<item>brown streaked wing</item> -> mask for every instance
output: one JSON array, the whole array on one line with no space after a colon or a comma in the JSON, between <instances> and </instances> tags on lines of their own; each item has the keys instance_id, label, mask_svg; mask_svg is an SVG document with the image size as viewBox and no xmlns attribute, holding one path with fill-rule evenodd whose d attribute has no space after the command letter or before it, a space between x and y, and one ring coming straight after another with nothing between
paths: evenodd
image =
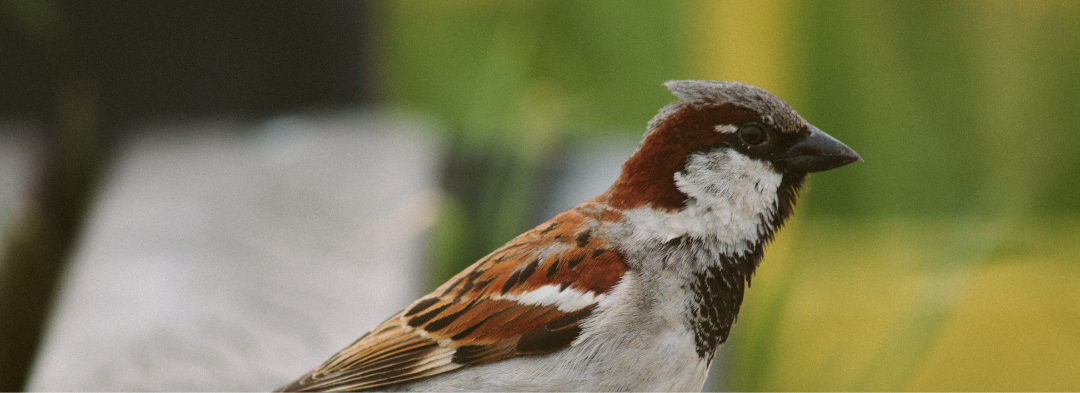
<instances>
[{"instance_id":1,"label":"brown streaked wing","mask_svg":"<svg viewBox=\"0 0 1080 393\"><path fill-rule=\"evenodd\" d=\"M378 389L470 366L492 362L515 356L549 353L568 347L581 333L580 325L595 309L595 301L576 309L560 310L557 304L521 304L514 297L548 286L557 287L560 292L570 290L567 296L594 296L606 293L620 280L627 268L622 257L592 231L599 220L618 217L618 213L584 205L563 213L518 237L454 277L450 281L388 320L311 372L283 389L289 391L363 390Z\"/></svg>"}]
</instances>

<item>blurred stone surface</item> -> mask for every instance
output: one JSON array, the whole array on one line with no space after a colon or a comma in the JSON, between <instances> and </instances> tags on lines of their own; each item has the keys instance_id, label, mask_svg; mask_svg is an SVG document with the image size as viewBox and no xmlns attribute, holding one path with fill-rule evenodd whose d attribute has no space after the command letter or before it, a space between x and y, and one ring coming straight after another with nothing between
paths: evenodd
<instances>
[{"instance_id":1,"label":"blurred stone surface","mask_svg":"<svg viewBox=\"0 0 1080 393\"><path fill-rule=\"evenodd\" d=\"M420 124L388 115L358 113L283 117L255 125L232 122L153 126L167 129L132 133L106 176L67 274L30 385L31 390L64 391L244 391L273 389L306 372L408 304L420 294L425 233L435 219L439 197L437 186L438 145Z\"/></svg>"}]
</instances>

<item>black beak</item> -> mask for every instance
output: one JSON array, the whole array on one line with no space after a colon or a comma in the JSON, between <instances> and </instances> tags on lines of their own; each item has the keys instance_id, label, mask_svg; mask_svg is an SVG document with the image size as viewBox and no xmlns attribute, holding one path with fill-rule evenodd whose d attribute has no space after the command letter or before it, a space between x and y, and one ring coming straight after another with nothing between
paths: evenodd
<instances>
[{"instance_id":1,"label":"black beak","mask_svg":"<svg viewBox=\"0 0 1080 393\"><path fill-rule=\"evenodd\" d=\"M810 173L823 171L839 167L855 161L862 161L861 157L853 150L841 142L811 125L807 125L810 131L810 136L792 146L775 161L783 165L785 171L793 171Z\"/></svg>"}]
</instances>

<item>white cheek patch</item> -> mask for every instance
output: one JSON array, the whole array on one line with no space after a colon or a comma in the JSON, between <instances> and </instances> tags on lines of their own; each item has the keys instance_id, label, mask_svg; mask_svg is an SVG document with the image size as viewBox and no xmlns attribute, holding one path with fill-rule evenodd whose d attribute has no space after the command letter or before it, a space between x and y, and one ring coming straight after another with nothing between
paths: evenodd
<instances>
[{"instance_id":1,"label":"white cheek patch","mask_svg":"<svg viewBox=\"0 0 1080 393\"><path fill-rule=\"evenodd\" d=\"M674 174L675 186L689 197L685 208L675 213L662 212L645 207L629 210L627 216L643 229L638 235L659 234L661 243L685 235L701 239L713 238L719 241L722 252L740 254L750 251L750 243L755 242L768 230L765 218L776 212L777 192L783 175L775 171L770 163L751 158L731 149L719 149L710 152L695 154L689 157L684 171Z\"/></svg>"},{"instance_id":2,"label":"white cheek patch","mask_svg":"<svg viewBox=\"0 0 1080 393\"><path fill-rule=\"evenodd\" d=\"M698 204L734 219L756 217L773 212L776 199L776 191L780 185L783 176L774 170L770 163L748 157L731 149L721 149L712 152L692 155L687 162L685 171L676 173L675 178L677 188L695 200Z\"/></svg>"}]
</instances>

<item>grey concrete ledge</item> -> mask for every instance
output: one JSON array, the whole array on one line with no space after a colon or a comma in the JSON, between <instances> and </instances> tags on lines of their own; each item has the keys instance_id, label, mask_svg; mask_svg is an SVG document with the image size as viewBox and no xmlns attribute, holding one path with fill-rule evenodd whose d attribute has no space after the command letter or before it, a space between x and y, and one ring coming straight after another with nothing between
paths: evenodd
<instances>
[{"instance_id":1,"label":"grey concrete ledge","mask_svg":"<svg viewBox=\"0 0 1080 393\"><path fill-rule=\"evenodd\" d=\"M247 125L226 121L195 124L158 124L127 141L101 190L65 281L30 386L32 390L78 391L244 391L273 389L315 366L412 301L420 293L424 234L435 218L439 197L436 183L438 144L423 124L390 115L362 112L276 118L261 124Z\"/></svg>"}]
</instances>

